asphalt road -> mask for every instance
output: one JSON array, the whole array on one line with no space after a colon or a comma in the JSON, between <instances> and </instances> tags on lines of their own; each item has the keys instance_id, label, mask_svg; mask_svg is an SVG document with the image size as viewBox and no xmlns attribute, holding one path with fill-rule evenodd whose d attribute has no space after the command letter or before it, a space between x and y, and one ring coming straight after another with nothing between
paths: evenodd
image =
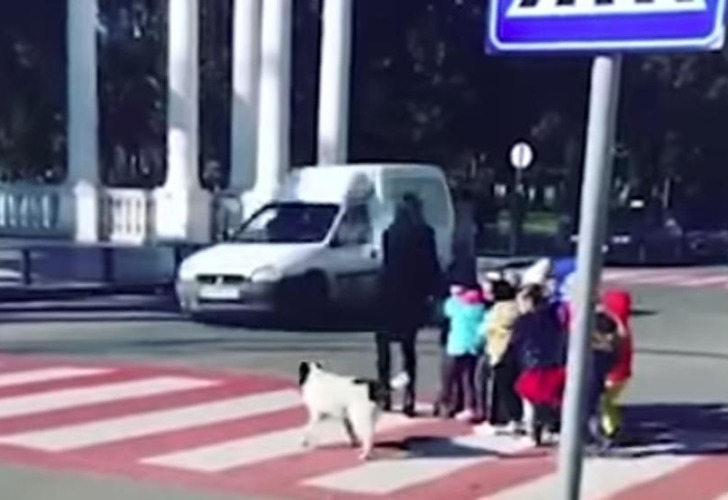
<instances>
[{"instance_id":1,"label":"asphalt road","mask_svg":"<svg viewBox=\"0 0 728 500\"><path fill-rule=\"evenodd\" d=\"M175 311L162 301L128 297L76 303L42 303L0 306L0 352L21 355L59 355L95 360L115 360L264 372L294 377L300 359L321 360L336 371L371 376L374 372L374 350L372 333L351 328L326 331L290 331L260 327L216 327L193 324L179 317ZM728 369L728 290L676 289L650 286L634 288L637 313L634 324L637 345L636 376L625 400L640 405L664 405L661 413L664 419L695 418L707 405L728 402L728 385L724 382ZM117 479L105 479L2 466L0 476L4 495L15 500L34 500L52 496L59 500L84 500L133 498L139 500L165 497L177 500L214 500L233 497L208 495ZM435 388L438 350L435 331L424 331L420 339L421 392L432 392Z\"/></svg>"}]
</instances>

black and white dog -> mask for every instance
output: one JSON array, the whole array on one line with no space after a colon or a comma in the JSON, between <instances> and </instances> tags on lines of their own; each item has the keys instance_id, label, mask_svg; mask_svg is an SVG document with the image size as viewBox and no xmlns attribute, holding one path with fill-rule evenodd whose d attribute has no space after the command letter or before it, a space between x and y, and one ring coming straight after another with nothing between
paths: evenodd
<instances>
[{"instance_id":1,"label":"black and white dog","mask_svg":"<svg viewBox=\"0 0 728 500\"><path fill-rule=\"evenodd\" d=\"M345 376L326 371L319 362L302 361L299 366L299 384L301 389L303 402L308 412L308 421L303 432L302 443L304 447L310 447L316 423L328 418L341 420L353 447L361 446L360 458L365 460L371 455L376 423L389 392L402 389L408 384L409 378L404 372L393 378L389 388L374 380Z\"/></svg>"}]
</instances>

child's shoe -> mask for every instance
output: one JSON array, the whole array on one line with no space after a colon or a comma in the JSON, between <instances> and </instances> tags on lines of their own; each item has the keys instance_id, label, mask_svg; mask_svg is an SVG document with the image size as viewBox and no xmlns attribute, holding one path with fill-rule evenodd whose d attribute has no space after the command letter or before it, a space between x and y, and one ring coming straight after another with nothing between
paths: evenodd
<instances>
[{"instance_id":1,"label":"child's shoe","mask_svg":"<svg viewBox=\"0 0 728 500\"><path fill-rule=\"evenodd\" d=\"M436 418L447 419L451 418L451 413L448 409L446 405L440 402L436 402L433 407L433 416Z\"/></svg>"},{"instance_id":2,"label":"child's shoe","mask_svg":"<svg viewBox=\"0 0 728 500\"><path fill-rule=\"evenodd\" d=\"M465 409L455 415L455 419L460 422L462 422L471 423L475 418L475 412L471 409Z\"/></svg>"},{"instance_id":3,"label":"child's shoe","mask_svg":"<svg viewBox=\"0 0 728 500\"><path fill-rule=\"evenodd\" d=\"M505 432L512 435L521 436L526 434L526 430L523 422L511 421L506 425Z\"/></svg>"},{"instance_id":4,"label":"child's shoe","mask_svg":"<svg viewBox=\"0 0 728 500\"><path fill-rule=\"evenodd\" d=\"M485 421L473 427L473 432L478 435L487 436L494 436L498 434L503 432L504 426L496 426L487 421Z\"/></svg>"}]
</instances>

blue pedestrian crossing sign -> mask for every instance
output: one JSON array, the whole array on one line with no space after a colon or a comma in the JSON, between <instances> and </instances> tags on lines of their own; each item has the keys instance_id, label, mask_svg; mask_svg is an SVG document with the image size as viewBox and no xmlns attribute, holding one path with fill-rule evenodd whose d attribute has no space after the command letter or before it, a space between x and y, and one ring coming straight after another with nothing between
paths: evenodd
<instances>
[{"instance_id":1,"label":"blue pedestrian crossing sign","mask_svg":"<svg viewBox=\"0 0 728 500\"><path fill-rule=\"evenodd\" d=\"M726 0L490 0L487 24L486 50L495 53L535 53L578 52L585 53L692 50L697 51L719 50L724 42Z\"/></svg>"}]
</instances>

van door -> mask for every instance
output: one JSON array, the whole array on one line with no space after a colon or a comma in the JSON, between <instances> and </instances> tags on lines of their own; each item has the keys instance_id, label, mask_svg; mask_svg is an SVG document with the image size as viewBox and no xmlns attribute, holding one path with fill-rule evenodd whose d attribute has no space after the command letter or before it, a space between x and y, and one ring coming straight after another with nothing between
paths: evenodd
<instances>
[{"instance_id":1,"label":"van door","mask_svg":"<svg viewBox=\"0 0 728 500\"><path fill-rule=\"evenodd\" d=\"M330 244L331 248L326 267L331 271L331 275L337 298L349 305L363 304L372 298L376 290L378 272L380 264L380 256L374 244L374 235L369 204L362 201L347 206Z\"/></svg>"}]
</instances>

